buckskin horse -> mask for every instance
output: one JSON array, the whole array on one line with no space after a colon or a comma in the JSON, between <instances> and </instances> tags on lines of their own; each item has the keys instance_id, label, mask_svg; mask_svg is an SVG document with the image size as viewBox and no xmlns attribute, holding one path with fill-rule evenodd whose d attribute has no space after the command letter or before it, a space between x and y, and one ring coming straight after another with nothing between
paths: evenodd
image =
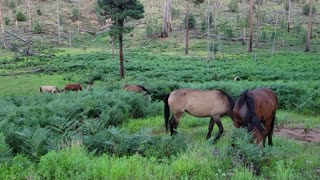
<instances>
[{"instance_id":1,"label":"buckskin horse","mask_svg":"<svg viewBox=\"0 0 320 180\"><path fill-rule=\"evenodd\" d=\"M191 115L195 117L210 117L210 122L208 127L207 140L211 137L212 130L215 123L219 126L219 130L214 139L214 143L218 140L222 134L224 129L222 124L220 118L226 115L230 117L233 121L233 116L232 111L235 103L232 97L221 90L216 89L212 90L181 89L173 91L164 98L164 114L166 131L168 132L170 122L170 128L171 136L177 133L176 129L177 129L180 119L184 112L186 112ZM169 123L170 109L173 114Z\"/></svg>"},{"instance_id":2,"label":"buckskin horse","mask_svg":"<svg viewBox=\"0 0 320 180\"><path fill-rule=\"evenodd\" d=\"M64 90L67 91L80 91L78 90L82 91L82 88L80 84L67 84L66 86L65 84Z\"/></svg>"},{"instance_id":3,"label":"buckskin horse","mask_svg":"<svg viewBox=\"0 0 320 180\"><path fill-rule=\"evenodd\" d=\"M58 88L54 86L41 86L40 88L40 92L45 92L46 91L52 93L50 94L59 93L60 92Z\"/></svg>"},{"instance_id":4,"label":"buckskin horse","mask_svg":"<svg viewBox=\"0 0 320 180\"><path fill-rule=\"evenodd\" d=\"M259 89L248 90L244 91L237 100L233 110L234 124L235 128L246 127L248 132L252 132L254 138L257 139L257 142L259 145L262 140L263 142L263 146L265 146L266 137L268 137L268 143L271 147L273 145L272 140L272 135L273 131L276 112L278 105L278 101L277 97L274 92L270 89L266 88L257 88Z\"/></svg>"},{"instance_id":5,"label":"buckskin horse","mask_svg":"<svg viewBox=\"0 0 320 180\"><path fill-rule=\"evenodd\" d=\"M140 85L130 84L124 84L122 88L124 90L132 92L136 92L141 93L145 95L147 95L148 99L151 100L151 95L149 91L144 87Z\"/></svg>"}]
</instances>

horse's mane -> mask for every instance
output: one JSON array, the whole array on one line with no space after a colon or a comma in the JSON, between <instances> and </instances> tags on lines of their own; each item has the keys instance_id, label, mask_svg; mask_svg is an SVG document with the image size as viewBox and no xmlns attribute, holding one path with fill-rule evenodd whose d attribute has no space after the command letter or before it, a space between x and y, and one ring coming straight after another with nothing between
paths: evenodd
<instances>
[{"instance_id":1,"label":"horse's mane","mask_svg":"<svg viewBox=\"0 0 320 180\"><path fill-rule=\"evenodd\" d=\"M143 90L148 94L150 95L150 92L144 87L140 85L136 85L141 88L143 89L141 90Z\"/></svg>"},{"instance_id":2,"label":"horse's mane","mask_svg":"<svg viewBox=\"0 0 320 180\"><path fill-rule=\"evenodd\" d=\"M220 89L216 89L218 90L226 96L229 104L229 106L231 110L232 111L235 105L235 101L234 100L230 95L226 93L222 90Z\"/></svg>"}]
</instances>

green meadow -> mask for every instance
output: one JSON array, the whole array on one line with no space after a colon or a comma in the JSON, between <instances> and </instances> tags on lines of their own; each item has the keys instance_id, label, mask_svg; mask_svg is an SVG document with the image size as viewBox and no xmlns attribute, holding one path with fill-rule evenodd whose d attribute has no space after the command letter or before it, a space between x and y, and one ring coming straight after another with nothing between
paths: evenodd
<instances>
[{"instance_id":1,"label":"green meadow","mask_svg":"<svg viewBox=\"0 0 320 180\"><path fill-rule=\"evenodd\" d=\"M179 125L177 136L171 137L164 131L163 108L162 96L177 88L222 89L236 99L243 90L259 87L268 87L275 91L279 99L279 108L277 112L276 129L286 128L290 130L301 129L306 137L310 132L319 132L320 87L319 62L317 53L282 52L272 56L267 52L259 52L256 59L249 53L227 53L211 62L200 56L182 56L177 54L155 53L152 47L146 47L147 50L131 49L126 52L125 57L126 78L120 80L118 56L114 60L109 52L100 49L72 50L57 49L53 58L15 58L5 57L0 60L0 130L0 179L178 179L317 179L320 175L319 136L310 142L289 134L280 134L275 131L274 138L274 146L261 149L250 142L251 136L241 129L235 129L231 119L226 117L221 120L226 130L220 140L214 145L212 139L205 140L209 122L208 118L196 118L185 114ZM58 94L40 93L39 88L43 85L54 85L61 89L69 82L81 83L84 88L89 82L94 82L93 87L90 91L74 92L62 92ZM124 83L136 83L144 86L152 93L152 102L140 94L122 91L121 88ZM231 140L236 141L236 148L231 148ZM239 76L242 80L234 81L234 76ZM216 126L213 133L218 131Z\"/></svg>"}]
</instances>

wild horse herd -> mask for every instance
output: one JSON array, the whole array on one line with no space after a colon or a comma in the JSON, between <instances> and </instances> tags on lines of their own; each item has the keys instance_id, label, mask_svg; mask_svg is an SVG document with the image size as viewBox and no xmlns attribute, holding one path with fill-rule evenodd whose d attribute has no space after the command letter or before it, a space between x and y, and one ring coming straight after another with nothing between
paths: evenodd
<instances>
[{"instance_id":1,"label":"wild horse herd","mask_svg":"<svg viewBox=\"0 0 320 180\"><path fill-rule=\"evenodd\" d=\"M267 136L268 138L268 144L272 146L272 135L274 126L276 111L278 104L278 99L274 92L268 88L257 88L257 89L243 91L236 101L229 95L223 91L218 89L209 90L187 89L177 89L168 94L163 98L164 104L164 112L165 126L168 133L169 127L170 126L171 135L176 134L179 122L184 112L186 112L195 117L210 117L210 122L208 128L207 139L210 139L214 124L217 124L219 130L214 139L215 143L220 137L224 130L220 118L224 116L228 116L233 120L235 128L246 128L248 132L252 132L253 136L256 140L257 143L261 145L262 141L264 147ZM139 92L147 95L149 100L151 100L151 94L145 87L133 84L125 84L121 89L133 92ZM80 84L68 84L64 87L64 91L82 91L82 88ZM47 91L51 93L58 93L61 91L54 86L40 86L40 92ZM88 84L87 89L91 87L92 84ZM170 111L172 115L170 119Z\"/></svg>"}]
</instances>

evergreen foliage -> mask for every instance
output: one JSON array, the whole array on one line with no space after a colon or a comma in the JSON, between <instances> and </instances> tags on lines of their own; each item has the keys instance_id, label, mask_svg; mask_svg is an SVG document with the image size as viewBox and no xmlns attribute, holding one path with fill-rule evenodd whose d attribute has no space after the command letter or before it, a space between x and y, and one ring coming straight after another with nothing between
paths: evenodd
<instances>
[{"instance_id":1,"label":"evergreen foliage","mask_svg":"<svg viewBox=\"0 0 320 180\"><path fill-rule=\"evenodd\" d=\"M192 13L188 13L190 14L184 18L184 23L186 26L187 20L188 17L188 28L190 29L194 29L196 25L196 20L193 14Z\"/></svg>"},{"instance_id":2,"label":"evergreen foliage","mask_svg":"<svg viewBox=\"0 0 320 180\"><path fill-rule=\"evenodd\" d=\"M26 16L20 11L19 11L16 13L16 17L17 21L26 21Z\"/></svg>"},{"instance_id":3,"label":"evergreen foliage","mask_svg":"<svg viewBox=\"0 0 320 180\"><path fill-rule=\"evenodd\" d=\"M137 0L116 0L118 1L110 0L98 0L97 2L103 11L100 13L106 17L106 19L111 19L113 24L110 28L109 34L112 36L116 36L116 35L130 32L133 28L125 26L125 20L126 22L133 19L137 20L144 17L144 9L143 4L142 4Z\"/></svg>"}]
</instances>

